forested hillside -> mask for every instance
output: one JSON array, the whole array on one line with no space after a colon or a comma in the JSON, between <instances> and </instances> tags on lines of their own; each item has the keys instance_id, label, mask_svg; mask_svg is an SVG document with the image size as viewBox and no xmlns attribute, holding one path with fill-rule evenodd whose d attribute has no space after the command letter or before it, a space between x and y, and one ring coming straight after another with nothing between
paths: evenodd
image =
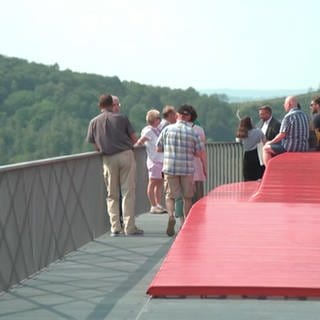
<instances>
[{"instance_id":1,"label":"forested hillside","mask_svg":"<svg viewBox=\"0 0 320 320\"><path fill-rule=\"evenodd\" d=\"M69 70L60 71L57 64L50 66L30 62L20 59L0 56L0 165L64 155L85 152L93 148L85 142L86 133L89 120L98 113L97 101L101 93L111 93L120 97L121 103L121 111L128 115L138 135L141 129L145 124L145 114L149 109L154 108L161 110L167 104L178 106L183 103L190 103L196 108L201 123L205 130L209 141L233 141L238 120L236 116L236 110L240 109L242 115L249 114L257 120L257 107L261 102L255 102L236 104L229 104L225 95L201 95L192 88L185 90L172 89L165 87L156 87L139 84L134 82L122 81L116 77L106 77L98 75L73 72ZM283 99L270 101L279 112L279 119L283 111L282 105ZM311 94L303 96L302 104L309 105Z\"/></svg>"}]
</instances>

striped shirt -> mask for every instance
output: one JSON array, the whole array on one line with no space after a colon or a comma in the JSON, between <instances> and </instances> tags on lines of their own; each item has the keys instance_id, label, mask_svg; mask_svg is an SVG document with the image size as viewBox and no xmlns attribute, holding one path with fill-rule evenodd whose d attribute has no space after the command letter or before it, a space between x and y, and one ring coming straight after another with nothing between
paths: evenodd
<instances>
[{"instance_id":1,"label":"striped shirt","mask_svg":"<svg viewBox=\"0 0 320 320\"><path fill-rule=\"evenodd\" d=\"M309 126L308 116L302 110L295 108L293 108L286 114L281 123L280 132L286 134L285 138L281 142L286 151L291 152L295 152L308 151Z\"/></svg>"},{"instance_id":2,"label":"striped shirt","mask_svg":"<svg viewBox=\"0 0 320 320\"><path fill-rule=\"evenodd\" d=\"M186 121L178 120L175 124L169 125L164 128L159 137L157 143L157 147L164 151L163 171L165 174L178 176L193 175L194 171L194 166L193 162L195 153L199 151L203 151L204 147L198 136L193 129Z\"/></svg>"}]
</instances>

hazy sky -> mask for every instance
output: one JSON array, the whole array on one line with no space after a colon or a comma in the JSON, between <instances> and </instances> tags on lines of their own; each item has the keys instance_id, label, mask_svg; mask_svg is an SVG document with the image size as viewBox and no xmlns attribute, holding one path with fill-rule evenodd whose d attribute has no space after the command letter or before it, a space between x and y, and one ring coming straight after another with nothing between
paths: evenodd
<instances>
[{"instance_id":1,"label":"hazy sky","mask_svg":"<svg viewBox=\"0 0 320 320\"><path fill-rule=\"evenodd\" d=\"M186 88L191 86L197 89L217 88L246 89L299 89L318 88L320 83L320 55L319 24L320 0L314 0L119 0L2 0L0 7L0 54L51 65L57 62L62 70L66 69L109 76L117 76L121 79L159 86L168 86L172 88Z\"/></svg>"}]
</instances>

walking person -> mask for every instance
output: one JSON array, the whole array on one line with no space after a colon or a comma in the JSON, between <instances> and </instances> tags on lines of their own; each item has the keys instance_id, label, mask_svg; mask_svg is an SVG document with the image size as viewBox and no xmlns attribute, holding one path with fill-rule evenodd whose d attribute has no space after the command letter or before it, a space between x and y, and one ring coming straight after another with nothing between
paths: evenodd
<instances>
[{"instance_id":1,"label":"walking person","mask_svg":"<svg viewBox=\"0 0 320 320\"><path fill-rule=\"evenodd\" d=\"M199 137L188 123L190 116L190 110L188 105L182 105L177 112L177 122L174 124L166 126L161 132L157 144L157 150L164 153L163 174L164 172L166 206L168 211L169 219L168 217L167 235L172 237L175 233L175 223L176 223L174 215L175 203L175 199L179 198L182 194L184 207L184 216L187 216L192 204L192 198L194 193L193 186L193 182L194 166L193 161L195 156L202 157L204 150L203 144L201 144Z\"/></svg>"},{"instance_id":2,"label":"walking person","mask_svg":"<svg viewBox=\"0 0 320 320\"><path fill-rule=\"evenodd\" d=\"M137 139L133 128L128 118L124 115L118 112L113 112L114 104L113 97L109 94L105 94L100 96L99 102L100 114L91 120L89 124L87 136L88 142L93 143L98 151L102 152L103 168L107 190L107 204L111 228L111 236L119 236L123 231L125 235L142 235L144 231L136 227L135 222L135 198L136 176L136 164L133 151L133 146ZM120 217L119 198L120 190L122 195L123 216L124 230L121 229Z\"/></svg>"},{"instance_id":3,"label":"walking person","mask_svg":"<svg viewBox=\"0 0 320 320\"><path fill-rule=\"evenodd\" d=\"M197 113L195 109L191 106L189 106L189 110L190 114L188 121L188 123L199 137L201 142L203 145L204 149L202 157L194 157L194 172L193 176L194 194L192 201L193 204L203 197L204 193L204 181L206 180L207 164L205 145L206 139L204 129L200 125L200 124L197 120ZM183 205L183 201L181 197L177 198L179 199L175 199L175 217L180 219L180 227L182 227L184 220Z\"/></svg>"}]
</instances>

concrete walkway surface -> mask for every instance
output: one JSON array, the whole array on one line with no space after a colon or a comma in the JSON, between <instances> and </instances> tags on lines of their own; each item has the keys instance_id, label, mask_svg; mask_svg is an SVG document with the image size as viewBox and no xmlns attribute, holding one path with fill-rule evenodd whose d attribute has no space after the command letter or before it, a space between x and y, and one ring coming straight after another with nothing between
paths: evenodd
<instances>
[{"instance_id":1,"label":"concrete walkway surface","mask_svg":"<svg viewBox=\"0 0 320 320\"><path fill-rule=\"evenodd\" d=\"M320 319L320 301L311 301L265 299L267 300L233 298L221 299L180 298L174 299L152 299L145 293L149 285L171 245L174 238L169 238L165 233L167 221L167 215L148 214L141 215L137 219L137 225L145 230L145 235L141 237L126 237L122 236L113 238L106 234L91 242L57 262L0 296L0 320L72 319L143 320L189 319L250 320L283 320Z\"/></svg>"}]
</instances>

